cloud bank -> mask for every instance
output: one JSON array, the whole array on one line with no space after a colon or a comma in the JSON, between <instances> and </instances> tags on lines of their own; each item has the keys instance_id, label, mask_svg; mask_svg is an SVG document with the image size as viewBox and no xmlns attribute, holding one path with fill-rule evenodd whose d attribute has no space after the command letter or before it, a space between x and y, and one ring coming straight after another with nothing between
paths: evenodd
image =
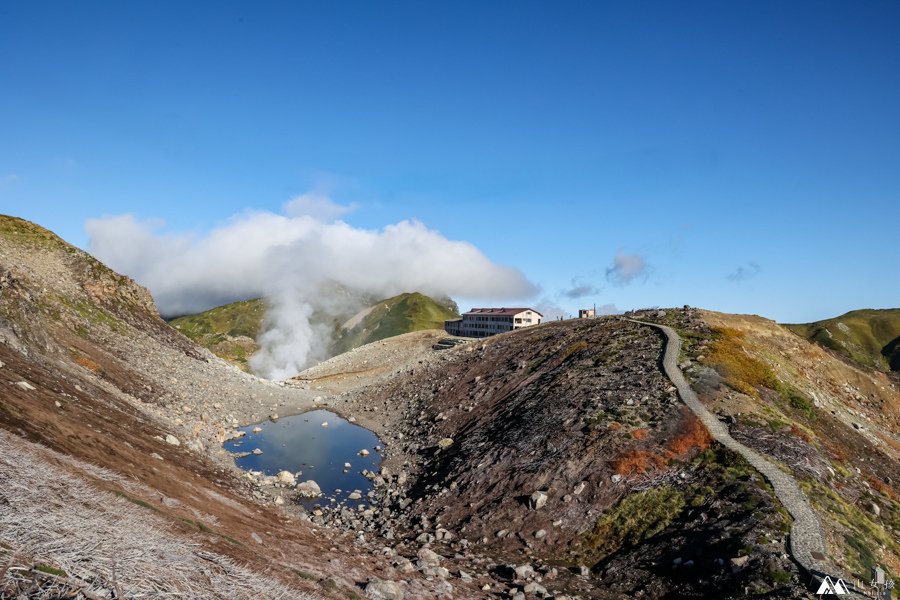
<instances>
[{"instance_id":1,"label":"cloud bank","mask_svg":"<svg viewBox=\"0 0 900 600\"><path fill-rule=\"evenodd\" d=\"M270 308L266 318L266 332L260 337L261 349L252 366L268 378L283 378L297 373L312 362L324 358L331 332L310 322L313 314L340 315L357 298L367 295L386 297L408 291L499 300L529 297L538 290L518 269L493 263L470 243L450 240L417 221L402 221L377 230L360 229L334 219L353 210L322 195L306 194L285 204L285 214L250 212L236 216L202 236L159 233L162 221L140 221L130 214L88 220L89 250L112 268L128 275L151 290L161 313L166 316L192 313L237 300L264 296ZM351 292L350 297L339 298L322 290L335 283Z\"/></svg>"}]
</instances>

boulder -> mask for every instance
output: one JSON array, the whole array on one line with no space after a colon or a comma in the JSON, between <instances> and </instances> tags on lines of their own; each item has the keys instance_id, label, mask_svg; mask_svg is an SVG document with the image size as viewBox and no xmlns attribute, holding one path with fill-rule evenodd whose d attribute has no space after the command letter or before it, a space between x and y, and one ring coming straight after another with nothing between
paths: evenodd
<instances>
[{"instance_id":1,"label":"boulder","mask_svg":"<svg viewBox=\"0 0 900 600\"><path fill-rule=\"evenodd\" d=\"M440 449L446 449L450 447L454 444L454 442L452 438L444 438L440 440L439 440L438 444L437 444Z\"/></svg>"},{"instance_id":2,"label":"boulder","mask_svg":"<svg viewBox=\"0 0 900 600\"><path fill-rule=\"evenodd\" d=\"M421 548L417 554L418 558L424 563L431 566L436 566L440 564L440 557L437 553L432 550L428 548Z\"/></svg>"},{"instance_id":3,"label":"boulder","mask_svg":"<svg viewBox=\"0 0 900 600\"><path fill-rule=\"evenodd\" d=\"M291 472L285 471L280 471L276 476L276 480L280 483L291 486L295 485L296 481L294 476ZM257 454L257 449L252 453ZM261 450L259 453L261 454Z\"/></svg>"},{"instance_id":4,"label":"boulder","mask_svg":"<svg viewBox=\"0 0 900 600\"><path fill-rule=\"evenodd\" d=\"M178 438L177 439L174 435L168 434L167 434L165 438L166 443L167 443L174 446L180 446L180 442Z\"/></svg>"},{"instance_id":5,"label":"boulder","mask_svg":"<svg viewBox=\"0 0 900 600\"><path fill-rule=\"evenodd\" d=\"M730 560L731 564L732 572L736 573L737 572L744 568L749 561L750 557L746 555L744 556L735 557Z\"/></svg>"},{"instance_id":6,"label":"boulder","mask_svg":"<svg viewBox=\"0 0 900 600\"><path fill-rule=\"evenodd\" d=\"M405 595L403 589L397 582L374 579L367 584L365 590L365 596L371 600L404 600Z\"/></svg>"},{"instance_id":7,"label":"boulder","mask_svg":"<svg viewBox=\"0 0 900 600\"><path fill-rule=\"evenodd\" d=\"M320 487L313 479L299 483L297 486L297 491L301 497L314 498L321 496L322 494Z\"/></svg>"},{"instance_id":8,"label":"boulder","mask_svg":"<svg viewBox=\"0 0 900 600\"><path fill-rule=\"evenodd\" d=\"M525 564L523 565L519 565L514 568L515 575L517 580L523 580L528 578L534 576L534 571L533 567L529 564Z\"/></svg>"},{"instance_id":9,"label":"boulder","mask_svg":"<svg viewBox=\"0 0 900 600\"><path fill-rule=\"evenodd\" d=\"M530 498L530 505L532 509L537 510L542 508L546 505L548 498L548 494L546 491L538 490L533 493Z\"/></svg>"}]
</instances>

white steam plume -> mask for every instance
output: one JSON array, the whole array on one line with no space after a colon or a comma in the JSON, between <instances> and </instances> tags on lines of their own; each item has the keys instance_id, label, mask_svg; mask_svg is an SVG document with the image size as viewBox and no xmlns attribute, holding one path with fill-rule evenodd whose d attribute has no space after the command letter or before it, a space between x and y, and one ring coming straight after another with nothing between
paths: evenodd
<instances>
[{"instance_id":1,"label":"white steam plume","mask_svg":"<svg viewBox=\"0 0 900 600\"><path fill-rule=\"evenodd\" d=\"M330 328L316 326L309 320L314 312L329 316L344 314L354 301L322 290L332 281L357 295L385 297L412 290L430 294L502 300L529 297L537 291L518 269L495 264L468 242L452 241L417 221L402 221L379 230L360 229L332 219L352 210L320 195L307 195L286 204L287 216L266 212L249 212L235 216L203 236L159 234L160 221L138 221L131 214L87 220L90 251L109 266L128 275L151 290L163 316L193 313L240 299L264 297L268 300L267 330L261 338L262 349L253 364L258 373L274 379L294 374L313 361L324 358L330 339Z\"/></svg>"}]
</instances>

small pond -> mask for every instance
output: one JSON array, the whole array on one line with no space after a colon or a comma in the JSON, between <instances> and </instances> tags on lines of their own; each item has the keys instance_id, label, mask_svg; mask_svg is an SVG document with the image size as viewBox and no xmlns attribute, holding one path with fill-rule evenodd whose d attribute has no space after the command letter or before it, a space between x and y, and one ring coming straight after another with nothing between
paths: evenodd
<instances>
[{"instance_id":1,"label":"small pond","mask_svg":"<svg viewBox=\"0 0 900 600\"><path fill-rule=\"evenodd\" d=\"M302 472L296 482L313 479L320 487L324 496L301 501L305 506L326 505L345 500L355 490L360 490L365 504L367 492L372 489L372 482L360 473L365 469L377 472L381 464L380 441L374 433L325 410L316 410L297 415L239 428L246 433L243 437L224 443L225 450L239 454L252 453L235 459L236 464L246 471L261 471L268 475L274 475L283 470L293 473ZM368 457L358 454L364 449L369 452ZM262 450L262 454L252 454L254 449ZM253 429L258 427L262 430L254 434ZM345 470L345 463L352 465Z\"/></svg>"}]
</instances>

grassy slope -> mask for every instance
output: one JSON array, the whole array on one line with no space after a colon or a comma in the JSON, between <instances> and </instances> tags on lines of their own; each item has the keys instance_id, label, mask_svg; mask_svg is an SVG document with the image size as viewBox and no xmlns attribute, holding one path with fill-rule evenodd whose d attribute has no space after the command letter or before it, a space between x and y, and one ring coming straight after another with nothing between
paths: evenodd
<instances>
[{"instance_id":1,"label":"grassy slope","mask_svg":"<svg viewBox=\"0 0 900 600\"><path fill-rule=\"evenodd\" d=\"M209 349L222 358L236 365L245 371L249 371L248 361L258 348L254 340L261 332L265 306L261 298L233 303L214 308L199 314L180 317L172 320L170 324L196 343Z\"/></svg>"},{"instance_id":2,"label":"grassy slope","mask_svg":"<svg viewBox=\"0 0 900 600\"><path fill-rule=\"evenodd\" d=\"M342 330L336 327L335 341L331 349L331 354L338 354L370 342L405 333L427 329L442 329L444 320L458 317L458 309L451 300L438 301L419 293L406 293L378 302L373 309L357 326L350 330ZM229 338L244 336L255 339L261 334L265 305L261 299L254 299L221 306L198 314L179 317L169 323L195 342L211 350L223 358L246 369L246 362L255 349L246 345L236 346L228 342Z\"/></svg>"},{"instance_id":3,"label":"grassy slope","mask_svg":"<svg viewBox=\"0 0 900 600\"><path fill-rule=\"evenodd\" d=\"M402 294L379 302L365 318L354 329L340 332L332 348L332 354L338 354L371 342L410 332L429 329L442 329L445 320L459 317L458 308L451 300L438 301L420 293L416 292Z\"/></svg>"},{"instance_id":4,"label":"grassy slope","mask_svg":"<svg viewBox=\"0 0 900 600\"><path fill-rule=\"evenodd\" d=\"M838 317L807 324L789 324L784 326L792 331L810 340L840 353L861 365L878 369L900 371L900 309L863 309L849 312Z\"/></svg>"},{"instance_id":5,"label":"grassy slope","mask_svg":"<svg viewBox=\"0 0 900 600\"><path fill-rule=\"evenodd\" d=\"M261 331L262 321L265 310L264 302L260 299L254 299L234 303L214 308L198 314L180 317L172 320L170 324L192 340L208 347L210 340L216 338L220 341L227 335L233 337L242 336L256 338Z\"/></svg>"}]
</instances>

